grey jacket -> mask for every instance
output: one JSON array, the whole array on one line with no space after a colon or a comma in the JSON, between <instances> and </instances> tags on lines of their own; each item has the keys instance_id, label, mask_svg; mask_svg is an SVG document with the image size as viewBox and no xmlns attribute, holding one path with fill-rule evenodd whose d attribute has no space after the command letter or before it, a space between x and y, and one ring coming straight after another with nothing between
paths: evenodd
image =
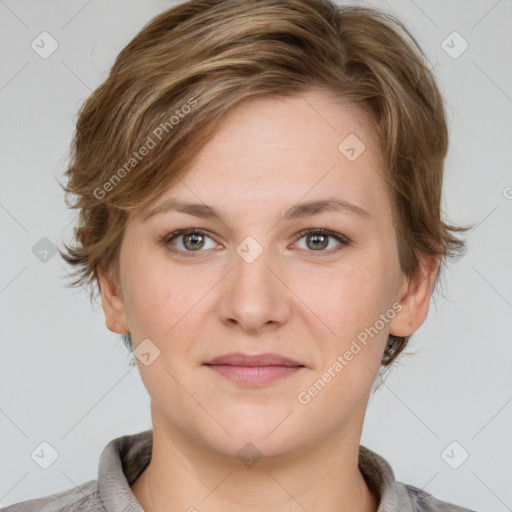
<instances>
[{"instance_id":1,"label":"grey jacket","mask_svg":"<svg viewBox=\"0 0 512 512\"><path fill-rule=\"evenodd\" d=\"M144 512L142 508L131 491L130 486L149 464L151 457L153 434L151 429L132 435L124 435L109 442L102 452L99 462L98 478L71 489L45 497L25 501L5 507L1 512ZM378 512L476 512L469 509L438 500L428 493L416 487L396 481L394 473L388 462L381 456L360 444L359 455L359 467L371 490L380 497Z\"/></svg>"}]
</instances>

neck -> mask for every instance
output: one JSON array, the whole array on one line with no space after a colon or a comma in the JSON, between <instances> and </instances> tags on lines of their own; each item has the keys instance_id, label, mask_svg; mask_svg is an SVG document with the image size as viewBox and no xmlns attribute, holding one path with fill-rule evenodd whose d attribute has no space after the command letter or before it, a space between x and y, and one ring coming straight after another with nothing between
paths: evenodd
<instances>
[{"instance_id":1,"label":"neck","mask_svg":"<svg viewBox=\"0 0 512 512\"><path fill-rule=\"evenodd\" d=\"M153 445L151 462L130 488L146 512L200 511L205 512L215 511L290 512L300 510L321 510L327 512L377 512L379 499L370 491L358 467L359 441L361 435L350 437L344 432L308 447L301 447L297 452L253 459L244 459L244 463L236 456L229 456L216 452L210 447L198 444L179 431L163 427L161 422L153 421Z\"/></svg>"}]
</instances>

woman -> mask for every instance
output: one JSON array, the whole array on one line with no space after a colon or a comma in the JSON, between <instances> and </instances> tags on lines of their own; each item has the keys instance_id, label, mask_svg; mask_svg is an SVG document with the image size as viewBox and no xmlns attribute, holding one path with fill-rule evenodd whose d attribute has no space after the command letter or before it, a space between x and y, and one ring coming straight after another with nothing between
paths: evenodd
<instances>
[{"instance_id":1,"label":"woman","mask_svg":"<svg viewBox=\"0 0 512 512\"><path fill-rule=\"evenodd\" d=\"M78 119L66 191L77 198L72 206L81 212L75 247L66 247L63 257L78 269L75 284L97 284L108 328L121 335L133 354L151 399L152 430L114 439L101 454L98 478L62 493L9 506L7 512L40 510L177 511L359 511L363 512L462 511L469 510L437 499L427 492L395 480L391 467L382 457L359 444L366 409L372 389L426 319L429 302L447 258L458 254L465 246L453 233L464 230L443 221L440 208L447 130L442 98L416 41L398 20L370 8L342 7L327 0L234 0L227 2L192 0L166 11L150 22L120 53L106 81L87 99Z\"/></svg>"}]
</instances>

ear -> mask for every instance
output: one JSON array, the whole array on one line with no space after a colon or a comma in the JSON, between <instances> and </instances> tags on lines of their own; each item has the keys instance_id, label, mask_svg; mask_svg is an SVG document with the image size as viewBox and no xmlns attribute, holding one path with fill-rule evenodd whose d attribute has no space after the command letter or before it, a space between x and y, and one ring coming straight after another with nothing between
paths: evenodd
<instances>
[{"instance_id":1,"label":"ear","mask_svg":"<svg viewBox=\"0 0 512 512\"><path fill-rule=\"evenodd\" d=\"M431 255L424 255L420 257L420 270L417 277L409 280L404 277L396 300L401 304L402 308L392 320L389 325L389 333L395 336L404 337L412 335L424 322L428 313L430 300L435 276L440 262L439 258Z\"/></svg>"},{"instance_id":2,"label":"ear","mask_svg":"<svg viewBox=\"0 0 512 512\"><path fill-rule=\"evenodd\" d=\"M130 329L126 318L124 300L121 294L120 286L117 283L117 278L107 271L99 269L98 273L100 285L102 302L102 306L105 316L105 322L107 327L110 331L122 334L129 333Z\"/></svg>"}]
</instances>

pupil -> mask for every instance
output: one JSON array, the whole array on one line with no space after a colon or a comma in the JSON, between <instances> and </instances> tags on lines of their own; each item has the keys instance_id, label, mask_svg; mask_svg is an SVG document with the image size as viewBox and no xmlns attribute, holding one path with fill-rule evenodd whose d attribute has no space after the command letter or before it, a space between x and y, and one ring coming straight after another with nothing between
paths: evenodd
<instances>
[{"instance_id":1,"label":"pupil","mask_svg":"<svg viewBox=\"0 0 512 512\"><path fill-rule=\"evenodd\" d=\"M192 234L188 234L190 235L186 235L185 240L185 245L187 245L187 243L192 241L191 247L195 248L200 247L200 244L195 243L201 240L200 239L202 238L202 235Z\"/></svg>"},{"instance_id":2,"label":"pupil","mask_svg":"<svg viewBox=\"0 0 512 512\"><path fill-rule=\"evenodd\" d=\"M313 243L313 247L318 248L324 248L325 246L325 241L327 237L323 235L313 235L312 238L314 240L318 241L318 240L323 238L323 245L321 242L319 246L319 244Z\"/></svg>"}]
</instances>

